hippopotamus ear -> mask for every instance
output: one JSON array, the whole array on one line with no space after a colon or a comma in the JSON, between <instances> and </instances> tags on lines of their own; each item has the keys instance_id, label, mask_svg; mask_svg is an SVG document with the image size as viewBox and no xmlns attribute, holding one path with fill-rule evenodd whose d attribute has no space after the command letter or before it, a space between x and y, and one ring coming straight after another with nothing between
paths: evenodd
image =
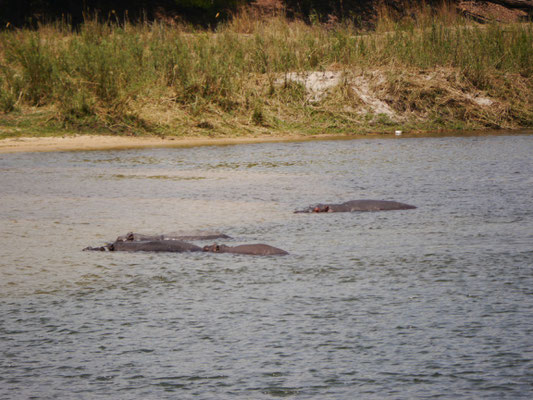
<instances>
[{"instance_id":1,"label":"hippopotamus ear","mask_svg":"<svg viewBox=\"0 0 533 400\"><path fill-rule=\"evenodd\" d=\"M220 245L216 244L214 246L214 251L216 252L220 252Z\"/></svg>"}]
</instances>

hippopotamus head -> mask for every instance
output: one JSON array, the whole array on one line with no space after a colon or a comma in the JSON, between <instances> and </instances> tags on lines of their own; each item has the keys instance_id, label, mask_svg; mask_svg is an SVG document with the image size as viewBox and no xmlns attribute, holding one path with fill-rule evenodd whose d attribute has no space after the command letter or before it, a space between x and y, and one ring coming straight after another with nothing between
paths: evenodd
<instances>
[{"instance_id":1,"label":"hippopotamus head","mask_svg":"<svg viewBox=\"0 0 533 400\"><path fill-rule=\"evenodd\" d=\"M108 251L109 249L109 247L107 246L102 246L98 247L87 247L82 250L84 251Z\"/></svg>"},{"instance_id":2,"label":"hippopotamus head","mask_svg":"<svg viewBox=\"0 0 533 400\"><path fill-rule=\"evenodd\" d=\"M228 248L228 246L224 245L220 245L215 243L211 245L207 245L203 247L203 251L206 252L226 252L226 251Z\"/></svg>"},{"instance_id":3,"label":"hippopotamus head","mask_svg":"<svg viewBox=\"0 0 533 400\"><path fill-rule=\"evenodd\" d=\"M332 206L327 204L318 204L316 205L307 207L307 208L300 210L295 210L294 213L316 213L333 212Z\"/></svg>"}]
</instances>

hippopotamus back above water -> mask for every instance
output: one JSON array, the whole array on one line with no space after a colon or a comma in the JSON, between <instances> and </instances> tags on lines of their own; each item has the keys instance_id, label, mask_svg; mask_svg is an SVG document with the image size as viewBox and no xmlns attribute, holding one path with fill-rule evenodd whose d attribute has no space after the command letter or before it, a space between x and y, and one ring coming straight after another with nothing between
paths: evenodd
<instances>
[{"instance_id":1,"label":"hippopotamus back above water","mask_svg":"<svg viewBox=\"0 0 533 400\"><path fill-rule=\"evenodd\" d=\"M411 205L394 201L378 200L352 200L344 203L336 204L318 204L314 206L311 206L305 209L295 211L295 213L312 213L335 212L358 212L379 211L398 210L415 209L416 207Z\"/></svg>"},{"instance_id":2,"label":"hippopotamus back above water","mask_svg":"<svg viewBox=\"0 0 533 400\"><path fill-rule=\"evenodd\" d=\"M151 252L187 252L200 251L203 249L193 244L177 240L155 240L151 241L116 241L108 245L100 247L88 247L83 250L108 251L115 251L138 252L142 251Z\"/></svg>"},{"instance_id":3,"label":"hippopotamus back above water","mask_svg":"<svg viewBox=\"0 0 533 400\"><path fill-rule=\"evenodd\" d=\"M229 253L241 254L254 255L285 255L290 254L283 250L269 245L263 244L249 244L234 246L234 247L223 245L214 244L209 246L205 246L203 249L204 252Z\"/></svg>"},{"instance_id":4,"label":"hippopotamus back above water","mask_svg":"<svg viewBox=\"0 0 533 400\"><path fill-rule=\"evenodd\" d=\"M150 235L139 233L130 232L125 235L118 236L116 240L121 242L130 241L150 241L173 240L179 240L183 241L188 240L210 240L222 238L229 239L232 237L219 232L203 231L192 231L190 232L180 232L157 235Z\"/></svg>"}]
</instances>

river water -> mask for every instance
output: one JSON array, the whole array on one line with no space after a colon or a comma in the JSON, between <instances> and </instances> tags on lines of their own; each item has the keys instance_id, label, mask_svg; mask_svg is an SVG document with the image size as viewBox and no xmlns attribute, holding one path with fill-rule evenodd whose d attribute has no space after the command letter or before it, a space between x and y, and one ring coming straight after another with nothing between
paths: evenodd
<instances>
[{"instance_id":1,"label":"river water","mask_svg":"<svg viewBox=\"0 0 533 400\"><path fill-rule=\"evenodd\" d=\"M533 394L533 135L505 136L347 140L189 148L0 155L0 399L40 398L187 399L268 399L282 397L301 399L530 399ZM266 257L205 253L146 253L82 252L81 248L103 244L126 232L157 233L196 229L217 230L234 237L220 244L265 243L287 250L290 256ZM295 214L291 211L319 202L338 202L362 198L396 200L418 206L415 210L367 213Z\"/></svg>"}]
</instances>

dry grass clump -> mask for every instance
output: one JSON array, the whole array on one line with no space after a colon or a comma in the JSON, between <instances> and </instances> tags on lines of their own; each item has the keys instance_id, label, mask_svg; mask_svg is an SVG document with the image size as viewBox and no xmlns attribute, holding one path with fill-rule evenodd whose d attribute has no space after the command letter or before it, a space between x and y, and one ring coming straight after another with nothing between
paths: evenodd
<instances>
[{"instance_id":1,"label":"dry grass clump","mask_svg":"<svg viewBox=\"0 0 533 400\"><path fill-rule=\"evenodd\" d=\"M531 113L524 109L519 110L512 107L506 99L491 95L490 91L486 92L476 89L466 77L454 70L448 69L441 69L433 71L399 72L388 72L386 81L374 88L398 114L410 117L411 120L432 121L434 125L446 128L477 128L481 127L494 128L517 128L524 121L532 117ZM515 110L516 114L509 114L510 109Z\"/></svg>"}]
</instances>

